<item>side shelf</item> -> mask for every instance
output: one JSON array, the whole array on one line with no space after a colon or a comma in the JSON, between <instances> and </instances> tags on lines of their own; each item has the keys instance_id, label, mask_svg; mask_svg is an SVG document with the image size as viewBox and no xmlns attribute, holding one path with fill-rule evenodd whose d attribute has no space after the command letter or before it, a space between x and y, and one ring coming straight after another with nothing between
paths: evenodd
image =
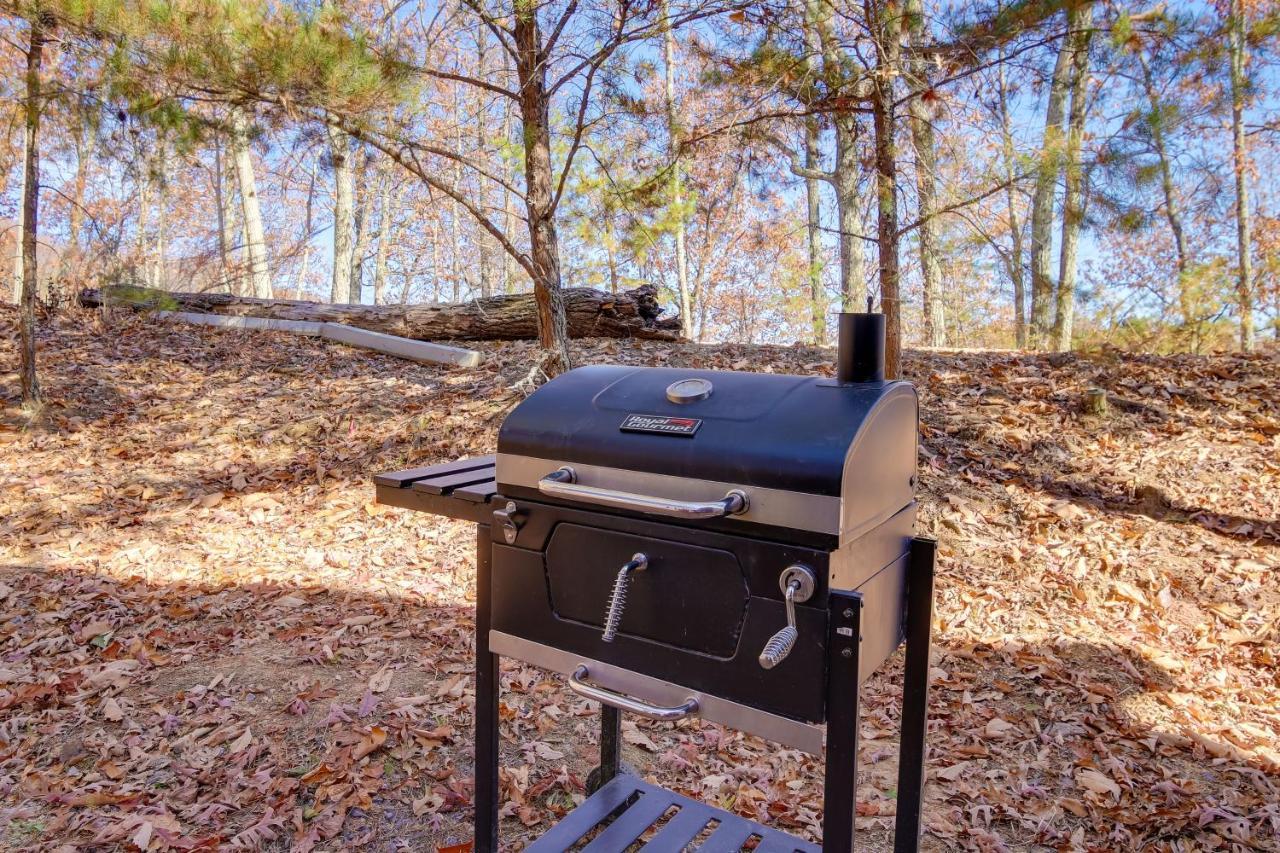
<instances>
[{"instance_id":1,"label":"side shelf","mask_svg":"<svg viewBox=\"0 0 1280 853\"><path fill-rule=\"evenodd\" d=\"M475 458L375 475L376 499L378 503L486 525L491 519L491 503L497 498L495 475L495 455Z\"/></svg>"}]
</instances>

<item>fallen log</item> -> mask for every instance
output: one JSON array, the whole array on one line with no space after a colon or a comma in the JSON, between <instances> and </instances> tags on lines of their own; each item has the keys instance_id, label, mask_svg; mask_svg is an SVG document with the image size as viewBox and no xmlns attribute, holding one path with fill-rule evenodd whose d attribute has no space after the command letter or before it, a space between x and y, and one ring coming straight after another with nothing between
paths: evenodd
<instances>
[{"instance_id":1,"label":"fallen log","mask_svg":"<svg viewBox=\"0 0 1280 853\"><path fill-rule=\"evenodd\" d=\"M132 287L86 288L79 293L79 303L85 307L117 306L139 310L166 310L296 321L337 323L416 340L515 340L537 338L536 308L533 293L494 296L457 304L392 305L378 306L321 303L293 300L271 300L217 293L171 292ZM681 340L680 318L662 318L655 287L647 285L615 294L587 288L568 288L563 291L570 337L629 337L670 341Z\"/></svg>"}]
</instances>

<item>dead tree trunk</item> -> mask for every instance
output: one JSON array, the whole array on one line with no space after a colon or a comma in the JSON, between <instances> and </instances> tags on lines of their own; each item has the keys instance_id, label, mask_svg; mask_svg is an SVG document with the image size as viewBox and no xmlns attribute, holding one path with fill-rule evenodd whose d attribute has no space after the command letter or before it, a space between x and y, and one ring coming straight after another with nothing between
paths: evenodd
<instances>
[{"instance_id":1,"label":"dead tree trunk","mask_svg":"<svg viewBox=\"0 0 1280 853\"><path fill-rule=\"evenodd\" d=\"M419 340L507 340L539 338L541 305L533 294L498 295L465 303L425 305L336 305L290 300L267 300L216 293L165 293L134 288L87 289L78 294L81 306L95 308L105 304L139 310L176 305L179 310L227 315L321 322L334 322ZM615 294L584 288L558 289L566 314L565 337L627 337L673 341L682 339L680 318L662 318L656 290L651 285Z\"/></svg>"}]
</instances>

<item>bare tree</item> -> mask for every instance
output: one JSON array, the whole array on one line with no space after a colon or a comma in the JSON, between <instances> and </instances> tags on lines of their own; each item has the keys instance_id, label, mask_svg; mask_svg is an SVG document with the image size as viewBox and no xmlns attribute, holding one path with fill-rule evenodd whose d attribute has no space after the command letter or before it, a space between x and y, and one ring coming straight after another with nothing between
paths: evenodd
<instances>
[{"instance_id":1,"label":"bare tree","mask_svg":"<svg viewBox=\"0 0 1280 853\"><path fill-rule=\"evenodd\" d=\"M351 147L349 135L334 121L328 121L326 125L334 184L333 225L332 239L333 251L332 275L330 301L335 304L351 302L352 276L354 261L353 231L354 171L351 161Z\"/></svg>"},{"instance_id":2,"label":"bare tree","mask_svg":"<svg viewBox=\"0 0 1280 853\"><path fill-rule=\"evenodd\" d=\"M877 203L877 240L881 310L885 316L886 335L885 376L892 379L900 375L901 349L901 316L899 242L900 238L897 202L897 160L894 82L900 69L901 44L898 36L902 23L902 8L898 0L864 0L865 19L872 31L875 48L875 72L872 76L871 94L875 155Z\"/></svg>"},{"instance_id":3,"label":"bare tree","mask_svg":"<svg viewBox=\"0 0 1280 853\"><path fill-rule=\"evenodd\" d=\"M1247 59L1248 47L1246 41L1246 14L1243 0L1230 0L1229 33L1230 72L1232 115L1232 144L1236 194L1235 211L1237 238L1237 296L1240 315L1240 347L1243 352L1253 352L1255 343L1252 267L1252 225L1249 207L1249 188L1248 184L1249 156L1244 125L1244 113L1247 84L1245 66Z\"/></svg>"},{"instance_id":4,"label":"bare tree","mask_svg":"<svg viewBox=\"0 0 1280 853\"><path fill-rule=\"evenodd\" d=\"M254 297L269 299L273 296L270 273L267 259L265 235L260 209L248 136L249 123L245 108L238 106L231 109L232 147L240 198L245 249L248 263L249 279Z\"/></svg>"},{"instance_id":5,"label":"bare tree","mask_svg":"<svg viewBox=\"0 0 1280 853\"><path fill-rule=\"evenodd\" d=\"M44 400L37 373L36 328L36 310L38 279L37 237L39 228L39 138L41 111L41 69L46 33L46 23L38 10L29 20L29 39L26 54L22 212L21 223L22 281L20 319L20 380L23 403L30 410L38 409Z\"/></svg>"},{"instance_id":6,"label":"bare tree","mask_svg":"<svg viewBox=\"0 0 1280 853\"><path fill-rule=\"evenodd\" d=\"M907 0L907 12L913 56L909 63L910 83L918 93L908 101L910 130L915 157L915 173L920 223L917 232L923 291L923 314L925 342L937 348L946 344L946 331L941 267L938 255L938 222L937 159L933 111L930 106L931 84L929 78L929 60L921 50L926 46L925 19L921 0Z\"/></svg>"},{"instance_id":7,"label":"bare tree","mask_svg":"<svg viewBox=\"0 0 1280 853\"><path fill-rule=\"evenodd\" d=\"M1007 270L1013 289L1015 333L1015 344L1020 348L1027 346L1027 304L1025 288L1025 266L1022 224L1019 218L1020 203L1018 186L1015 181L1015 154L1009 104L1009 91L1006 80L1003 57L997 65L998 97L998 106L1001 125L1001 151L1010 241L1010 252L1001 256L1006 260Z\"/></svg>"},{"instance_id":8,"label":"bare tree","mask_svg":"<svg viewBox=\"0 0 1280 853\"><path fill-rule=\"evenodd\" d=\"M13 257L12 300L15 305L22 305L25 285L24 256L24 235L26 230L24 217L25 211L25 204L20 204L14 235ZM19 199L26 199L26 172L24 167L21 175L19 187ZM31 146L32 142L28 138L28 131L24 122L23 133L23 144L22 148L25 163L25 153Z\"/></svg>"},{"instance_id":9,"label":"bare tree","mask_svg":"<svg viewBox=\"0 0 1280 853\"><path fill-rule=\"evenodd\" d=\"M1058 351L1068 351L1071 347L1074 318L1075 284L1078 261L1078 245L1084 218L1085 181L1081 160L1087 110L1089 70L1089 53L1092 36L1092 6L1086 2L1070 10L1068 39L1071 45L1070 102L1065 159L1065 187L1055 316L1052 334L1052 348Z\"/></svg>"},{"instance_id":10,"label":"bare tree","mask_svg":"<svg viewBox=\"0 0 1280 853\"><path fill-rule=\"evenodd\" d=\"M1073 40L1064 35L1051 77L1031 211L1031 279L1030 343L1037 348L1046 343L1051 330L1055 290L1050 268L1052 256L1052 234L1055 194L1062 165L1063 122L1068 92Z\"/></svg>"},{"instance_id":11,"label":"bare tree","mask_svg":"<svg viewBox=\"0 0 1280 853\"><path fill-rule=\"evenodd\" d=\"M812 115L804 119L804 159L806 199L806 229L812 342L820 347L826 340L826 302L824 297L822 275L822 248L820 236L821 216L821 204L819 180L815 175L820 171L821 157L819 147L820 128L818 116ZM804 26L807 71L811 79L816 79L820 73L821 40L811 17L806 11ZM809 0L805 10L815 1Z\"/></svg>"},{"instance_id":12,"label":"bare tree","mask_svg":"<svg viewBox=\"0 0 1280 853\"><path fill-rule=\"evenodd\" d=\"M867 205L859 181L863 169L859 148L859 108L846 107L829 111L835 138L835 154L832 170L826 171L800 164L793 155L791 171L798 176L827 182L834 191L837 209L842 310L864 310L867 288L862 229L862 217ZM805 28L816 35L814 45L820 49L822 60L820 79L824 88L810 108L819 109L825 103L848 104L865 101L868 89L865 76L850 71L850 59L833 28L834 7L831 0L805 0Z\"/></svg>"},{"instance_id":13,"label":"bare tree","mask_svg":"<svg viewBox=\"0 0 1280 853\"><path fill-rule=\"evenodd\" d=\"M688 274L683 178L680 152L679 129L675 95L675 81L676 67L674 30L670 23L670 0L662 0L662 16L667 23L663 28L662 38L664 62L664 98L670 162L670 209L675 218L673 226L676 258L677 290L681 320L686 324L691 324L693 313L693 302Z\"/></svg>"}]
</instances>

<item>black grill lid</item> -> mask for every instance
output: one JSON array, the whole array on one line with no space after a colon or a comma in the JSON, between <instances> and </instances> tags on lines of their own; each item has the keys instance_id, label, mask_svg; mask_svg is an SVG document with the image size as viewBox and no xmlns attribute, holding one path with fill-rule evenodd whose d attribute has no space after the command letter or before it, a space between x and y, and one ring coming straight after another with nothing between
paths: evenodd
<instances>
[{"instance_id":1,"label":"black grill lid","mask_svg":"<svg viewBox=\"0 0 1280 853\"><path fill-rule=\"evenodd\" d=\"M837 497L857 484L843 482L847 458L861 431L874 421L876 456L887 453L896 460L907 495L916 457L916 410L914 389L905 382L879 382L842 385L820 377L684 369L592 366L572 370L543 386L513 410L499 430L498 488L503 486L503 457L526 457ZM685 403L671 402L668 387L692 378L710 383L710 395ZM903 506L899 488L885 502ZM686 382L673 397L689 396Z\"/></svg>"}]
</instances>

